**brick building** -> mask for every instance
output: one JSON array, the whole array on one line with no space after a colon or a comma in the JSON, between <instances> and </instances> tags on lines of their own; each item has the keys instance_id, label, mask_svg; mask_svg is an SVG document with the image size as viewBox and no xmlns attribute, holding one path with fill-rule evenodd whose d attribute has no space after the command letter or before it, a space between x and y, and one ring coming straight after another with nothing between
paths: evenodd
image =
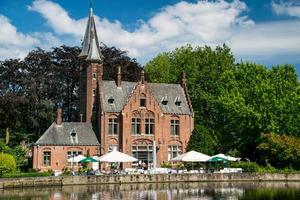
<instances>
[{"instance_id":1,"label":"brick building","mask_svg":"<svg viewBox=\"0 0 300 200\"><path fill-rule=\"evenodd\" d=\"M92 8L91 8L82 46L82 50L79 56L81 61L80 72L80 104L81 122L72 125L85 124L86 128L92 125L100 144L97 147L98 141L93 141L82 148L90 147L92 154L104 154L116 148L120 151L133 156L142 161L150 165L153 161L153 146L156 146L156 155L158 167L161 162L166 161L184 152L194 127L193 112L191 103L188 94L185 74L182 73L181 84L150 83L145 81L144 74L142 70L139 82L132 82L122 81L121 69L119 66L115 81L102 80L103 72L103 57L100 49ZM82 130L86 133L89 132L89 138L92 139L92 131ZM46 132L36 144L42 145L39 141L47 134L48 129ZM66 149L61 155L67 157ZM55 144L53 144L52 151L56 150ZM69 129L63 134L68 135L70 130ZM61 146L60 151L67 147ZM45 159L40 154L40 160ZM56 161L56 154L52 156ZM36 145L34 154L36 155Z\"/></svg>"},{"instance_id":2,"label":"brick building","mask_svg":"<svg viewBox=\"0 0 300 200\"><path fill-rule=\"evenodd\" d=\"M90 154L91 156L95 155L99 155L100 151L99 146L100 145L90 123L70 122L62 122L62 110L58 108L57 114L57 118L56 122L52 123L51 125L35 144L33 148L33 168L38 170L45 171L50 169L55 170L61 170L66 167L72 168L71 163L68 163L68 158L70 158L74 155L85 155ZM75 165L76 170L77 165Z\"/></svg>"}]
</instances>

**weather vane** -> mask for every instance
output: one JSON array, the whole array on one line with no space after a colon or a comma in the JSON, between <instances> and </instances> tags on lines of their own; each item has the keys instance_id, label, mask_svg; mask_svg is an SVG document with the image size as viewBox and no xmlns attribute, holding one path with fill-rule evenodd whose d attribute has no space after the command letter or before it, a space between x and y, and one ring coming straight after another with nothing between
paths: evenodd
<instances>
[{"instance_id":1,"label":"weather vane","mask_svg":"<svg viewBox=\"0 0 300 200\"><path fill-rule=\"evenodd\" d=\"M91 0L90 0L90 5L91 9L93 5L93 1Z\"/></svg>"}]
</instances>

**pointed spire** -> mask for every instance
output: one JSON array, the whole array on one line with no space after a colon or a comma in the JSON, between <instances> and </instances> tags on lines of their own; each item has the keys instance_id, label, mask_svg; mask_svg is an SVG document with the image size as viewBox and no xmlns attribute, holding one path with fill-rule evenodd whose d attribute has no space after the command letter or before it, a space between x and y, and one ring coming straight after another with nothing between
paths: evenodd
<instances>
[{"instance_id":1,"label":"pointed spire","mask_svg":"<svg viewBox=\"0 0 300 200\"><path fill-rule=\"evenodd\" d=\"M92 5L92 0L90 0L90 8L92 8L93 4Z\"/></svg>"},{"instance_id":2,"label":"pointed spire","mask_svg":"<svg viewBox=\"0 0 300 200\"><path fill-rule=\"evenodd\" d=\"M99 44L96 28L94 19L92 5L92 1L90 1L90 12L88 21L85 33L84 38L82 45L82 50L80 54L79 53L79 57L86 57L86 60L91 61L102 61L103 57L103 56L100 49Z\"/></svg>"}]
</instances>

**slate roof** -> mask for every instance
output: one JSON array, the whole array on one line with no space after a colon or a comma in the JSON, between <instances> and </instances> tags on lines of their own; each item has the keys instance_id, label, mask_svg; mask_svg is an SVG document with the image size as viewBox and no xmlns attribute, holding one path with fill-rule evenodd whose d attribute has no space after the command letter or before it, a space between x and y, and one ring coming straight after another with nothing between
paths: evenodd
<instances>
[{"instance_id":1,"label":"slate roof","mask_svg":"<svg viewBox=\"0 0 300 200\"><path fill-rule=\"evenodd\" d=\"M149 86L152 93L162 109L164 113L169 114L185 114L192 115L192 111L190 110L184 90L180 84L151 83L147 83ZM132 82L122 81L121 87L117 87L114 81L103 81L103 100L102 98L104 112L121 112L127 102L129 97L135 88L138 83ZM114 102L113 105L107 101L113 96ZM169 100L165 106L162 102L163 99ZM180 102L180 106L175 104L176 100Z\"/></svg>"},{"instance_id":2,"label":"slate roof","mask_svg":"<svg viewBox=\"0 0 300 200\"><path fill-rule=\"evenodd\" d=\"M86 57L86 60L93 61L102 61L103 57L103 56L100 49L99 44L96 27L95 24L92 7L90 9L89 19L88 20L86 29L82 45L82 50L80 54L79 53L79 57Z\"/></svg>"},{"instance_id":3,"label":"slate roof","mask_svg":"<svg viewBox=\"0 0 300 200\"><path fill-rule=\"evenodd\" d=\"M63 145L70 146L77 145L81 146L82 145L89 146L100 145L90 123L72 122L63 122L61 126L60 127L55 123L53 123L39 139L35 144L36 145L58 145L56 146ZM71 138L71 133L73 129L77 136L75 141L74 142Z\"/></svg>"},{"instance_id":4,"label":"slate roof","mask_svg":"<svg viewBox=\"0 0 300 200\"><path fill-rule=\"evenodd\" d=\"M132 92L133 91L136 84L135 82L130 82L122 81L121 86L122 87L117 87L115 81L103 81L103 101L104 112L121 112L127 101L129 96ZM111 105L108 101L108 99L112 97L114 99L114 103L112 104Z\"/></svg>"},{"instance_id":5,"label":"slate roof","mask_svg":"<svg viewBox=\"0 0 300 200\"><path fill-rule=\"evenodd\" d=\"M181 86L180 84L175 84L155 83L149 83L152 92L159 103L164 113L171 114L187 114L191 115L192 113L189 107L186 96L184 90ZM167 103L165 106L162 102L163 99L167 99ZM176 105L175 103L176 101L180 101L180 105Z\"/></svg>"}]
</instances>

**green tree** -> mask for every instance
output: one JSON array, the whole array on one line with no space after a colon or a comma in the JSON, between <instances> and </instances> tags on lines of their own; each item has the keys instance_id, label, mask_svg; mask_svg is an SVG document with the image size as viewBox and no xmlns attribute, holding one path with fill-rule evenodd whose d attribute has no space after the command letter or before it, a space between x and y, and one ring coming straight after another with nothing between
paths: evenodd
<instances>
[{"instance_id":1,"label":"green tree","mask_svg":"<svg viewBox=\"0 0 300 200\"><path fill-rule=\"evenodd\" d=\"M27 166L28 168L28 161L27 152L22 146L18 145L19 146L16 146L10 149L9 153L14 156L14 157L16 161L16 165L17 169L25 171Z\"/></svg>"},{"instance_id":2,"label":"green tree","mask_svg":"<svg viewBox=\"0 0 300 200\"><path fill-rule=\"evenodd\" d=\"M23 60L15 59L0 61L0 137L4 138L7 127L10 132L10 146L18 145L22 141L32 142L36 141L55 119L55 114L57 106L61 106L63 110L63 117L64 121L77 121L79 117L79 95L78 91L79 85L79 62L78 55L80 51L79 47L60 46L48 51L38 48L30 52ZM135 60L128 57L126 52L114 47L107 47L105 45L101 47L104 57L104 79L109 80L115 80L118 65L122 67L122 79L130 81L138 81L141 69L140 65Z\"/></svg>"},{"instance_id":3,"label":"green tree","mask_svg":"<svg viewBox=\"0 0 300 200\"><path fill-rule=\"evenodd\" d=\"M203 47L197 47L193 48L190 44L176 49L171 52L162 53L147 63L145 69L151 81L157 82L178 83L180 79L180 72L185 71L187 75L187 80L189 91L195 114L195 123L204 127L208 133L205 135L210 135L217 144L215 144L216 148L212 148L211 152L218 152L222 150L222 146L218 143L218 139L221 134L220 129L219 117L218 102L219 90L218 90L220 78L222 74L234 67L234 58L229 48L225 45L213 49L207 46Z\"/></svg>"},{"instance_id":4,"label":"green tree","mask_svg":"<svg viewBox=\"0 0 300 200\"><path fill-rule=\"evenodd\" d=\"M187 150L188 151L192 150L200 152L205 154L212 155L215 153L215 149L217 149L218 140L216 136L211 134L212 131L207 130L203 125L196 124L192 134L190 138L190 142L188 143Z\"/></svg>"},{"instance_id":5,"label":"green tree","mask_svg":"<svg viewBox=\"0 0 300 200\"><path fill-rule=\"evenodd\" d=\"M283 65L270 68L254 63L234 63L234 58L230 50L226 45L212 49L209 47L197 47L193 48L189 45L175 49L174 51L162 53L147 63L145 68L151 81L157 82L178 83L180 78L180 73L185 70L187 74L189 92L192 102L195 115L195 130L192 135L187 149L194 149L213 153L222 152L222 153L233 152L238 156L249 158L256 161L259 155L256 150L261 133L266 133L271 132L281 135L286 135L299 136L300 132L300 87L297 75L293 66L289 65Z\"/></svg>"},{"instance_id":6,"label":"green tree","mask_svg":"<svg viewBox=\"0 0 300 200\"><path fill-rule=\"evenodd\" d=\"M242 63L223 74L219 82L219 90L218 105L220 124L223 124L220 129L223 134L219 137L222 144L226 144L225 148L227 151L237 147L244 157L256 158L255 151L257 145L257 141L261 133L270 132L279 134L298 135L300 129L299 122L299 111L300 107L299 94L299 83L294 68L288 65L280 66L269 69L263 66L252 63Z\"/></svg>"},{"instance_id":7,"label":"green tree","mask_svg":"<svg viewBox=\"0 0 300 200\"><path fill-rule=\"evenodd\" d=\"M273 134L275 133L271 133L269 134L262 134L259 140L259 144L257 148L258 151L262 162L265 164L271 164L271 165L279 168L290 167L300 170L300 138L292 136Z\"/></svg>"},{"instance_id":8,"label":"green tree","mask_svg":"<svg viewBox=\"0 0 300 200\"><path fill-rule=\"evenodd\" d=\"M1 178L3 174L12 172L16 170L16 163L15 159L12 155L4 153L0 153L0 176Z\"/></svg>"}]
</instances>

